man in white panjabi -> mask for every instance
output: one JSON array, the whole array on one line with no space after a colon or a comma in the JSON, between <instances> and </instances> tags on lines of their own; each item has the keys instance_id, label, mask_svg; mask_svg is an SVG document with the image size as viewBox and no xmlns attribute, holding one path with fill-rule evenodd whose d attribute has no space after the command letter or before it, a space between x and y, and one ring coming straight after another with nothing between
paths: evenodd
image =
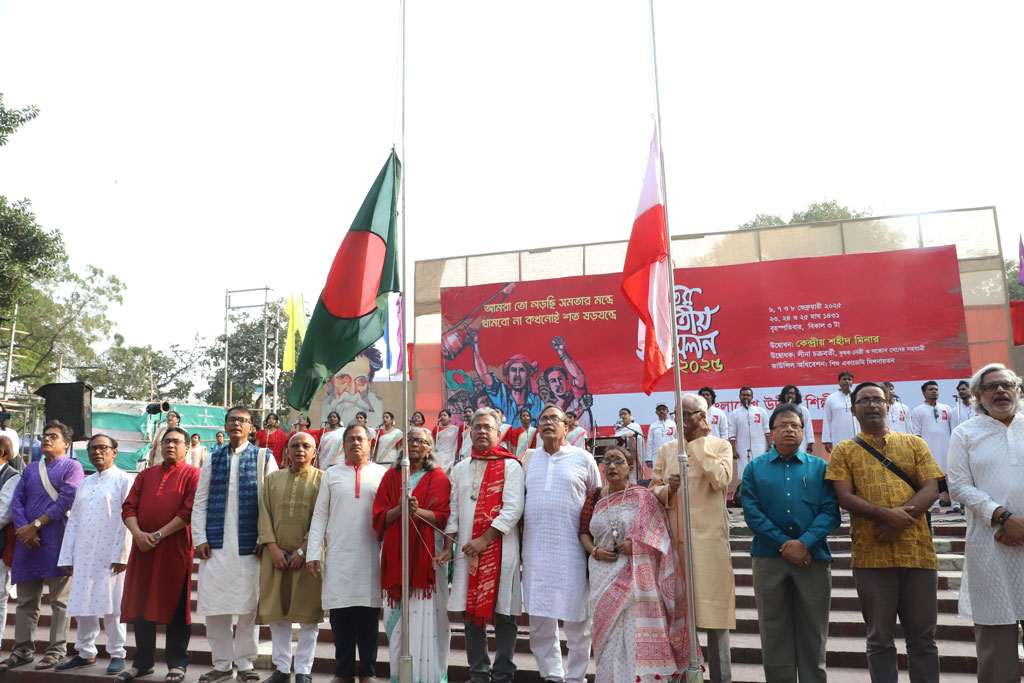
<instances>
[{"instance_id":1,"label":"man in white panjabi","mask_svg":"<svg viewBox=\"0 0 1024 683\"><path fill-rule=\"evenodd\" d=\"M548 405L538 417L539 437L544 446L528 452L524 460L526 494L523 521L523 588L524 606L530 617L530 643L541 677L546 681L581 683L585 680L591 649L590 618L588 611L587 553L579 541L579 521L587 492L601 485L601 476L595 460L587 451L567 443L568 420L559 407ZM568 647L568 666L564 668L558 634L558 620L562 620Z\"/></svg>"},{"instance_id":2,"label":"man in white panjabi","mask_svg":"<svg viewBox=\"0 0 1024 683\"><path fill-rule=\"evenodd\" d=\"M92 665L97 654L96 639L100 631L100 616L103 620L108 642L106 648L111 659L107 674L119 673L124 669L126 626L120 619L125 570L131 545L129 532L122 519L122 505L132 487L133 477L114 465L117 454L117 441L105 435L95 434L88 442L87 453L96 473L83 479L79 486L70 512L57 566L65 573L72 576L67 605L67 615L77 619L76 656L57 666L57 672Z\"/></svg>"},{"instance_id":3,"label":"man in white panjabi","mask_svg":"<svg viewBox=\"0 0 1024 683\"><path fill-rule=\"evenodd\" d=\"M335 675L338 679L352 680L358 675L364 681L374 680L377 655L379 618L382 601L380 560L381 542L372 526L373 502L387 467L369 461L370 443L368 431L361 424L353 423L343 433L345 462L327 470L322 479L314 510L307 543L307 567L314 576L322 576L321 602L323 609L329 610L337 663ZM357 647L359 658L358 669L356 665Z\"/></svg>"},{"instance_id":4,"label":"man in white panjabi","mask_svg":"<svg viewBox=\"0 0 1024 683\"><path fill-rule=\"evenodd\" d=\"M647 471L652 470L657 451L663 444L677 438L677 426L674 420L669 419L669 410L667 404L659 403L656 408L657 421L651 423L648 429L646 449L643 459L646 465ZM639 465L636 469L640 470Z\"/></svg>"},{"instance_id":5,"label":"man in white panjabi","mask_svg":"<svg viewBox=\"0 0 1024 683\"><path fill-rule=\"evenodd\" d=\"M753 391L748 385L740 389L739 396L741 405L731 412L728 418L730 431L729 440L733 447L736 477L742 482L742 474L746 464L769 449L768 437L769 431L769 414L764 408L752 404ZM742 485L737 490L737 497L742 495Z\"/></svg>"},{"instance_id":6,"label":"man in white panjabi","mask_svg":"<svg viewBox=\"0 0 1024 683\"><path fill-rule=\"evenodd\" d=\"M823 423L821 441L827 453L831 451L835 445L855 437L860 429L852 408L850 394L854 379L853 373L843 370L838 376L839 391L829 394L823 410Z\"/></svg>"},{"instance_id":7,"label":"man in white panjabi","mask_svg":"<svg viewBox=\"0 0 1024 683\"><path fill-rule=\"evenodd\" d=\"M952 427L952 409L946 404L938 402L939 390L938 383L930 379L921 386L924 403L915 407L910 415L911 433L923 438L937 463L944 473L946 473ZM939 480L940 500L950 502L952 511L960 512L959 503L949 495L946 482ZM939 501L935 501L931 509L932 514L940 512Z\"/></svg>"},{"instance_id":8,"label":"man in white panjabi","mask_svg":"<svg viewBox=\"0 0 1024 683\"><path fill-rule=\"evenodd\" d=\"M201 470L192 513L192 536L199 565L197 611L205 620L214 668L200 677L199 683L216 683L234 678L233 663L238 669L238 679L244 683L260 681L253 664L257 654L258 628L255 623L258 600L260 561L256 553L258 538L259 501L264 476L278 469L272 450L258 448L247 441L253 426L250 411L242 406L229 409L224 421L229 438L228 444L209 455ZM232 626L237 618L237 626L232 637Z\"/></svg>"},{"instance_id":9,"label":"man in white panjabi","mask_svg":"<svg viewBox=\"0 0 1024 683\"><path fill-rule=\"evenodd\" d=\"M705 401L708 406L707 415L708 422L710 429L710 435L727 441L729 440L729 423L728 416L725 411L715 405L717 395L713 388L709 386L705 386L700 389L698 393Z\"/></svg>"},{"instance_id":10,"label":"man in white panjabi","mask_svg":"<svg viewBox=\"0 0 1024 683\"><path fill-rule=\"evenodd\" d=\"M520 573L520 540L518 524L523 512L524 482L523 469L516 456L498 444L499 415L495 409L481 408L474 413L470 422L473 445L470 456L457 464L451 472L450 515L444 532L457 535L459 554L456 558L448 610L463 613L467 659L472 683L509 683L514 680L516 669L514 658L517 629L515 618L522 613L522 587ZM493 624L496 644L493 668L488 651L487 623ZM453 559L449 546L436 555L435 562L442 566ZM477 570L469 572L471 561Z\"/></svg>"},{"instance_id":11,"label":"man in white panjabi","mask_svg":"<svg viewBox=\"0 0 1024 683\"><path fill-rule=\"evenodd\" d=\"M976 416L962 423L953 433L948 458L949 492L967 508L967 531L964 556L965 564L959 599L959 616L974 620L979 682L1020 681L1018 658L1018 624L1024 621L1024 595L1019 580L1024 572L1024 417L1018 413L1021 407L1021 378L1001 364L993 363L981 368L970 381Z\"/></svg>"}]
</instances>

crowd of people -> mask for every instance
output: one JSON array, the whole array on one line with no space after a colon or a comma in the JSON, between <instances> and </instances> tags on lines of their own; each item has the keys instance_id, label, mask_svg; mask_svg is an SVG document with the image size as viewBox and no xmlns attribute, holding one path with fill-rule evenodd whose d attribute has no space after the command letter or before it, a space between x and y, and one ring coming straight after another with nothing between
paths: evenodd
<instances>
[{"instance_id":1,"label":"crowd of people","mask_svg":"<svg viewBox=\"0 0 1024 683\"><path fill-rule=\"evenodd\" d=\"M18 587L14 649L0 664L0 672L25 665L67 671L95 665L102 619L110 674L123 683L154 673L157 625L165 626L166 682L183 683L189 666L193 561L199 560L197 614L204 622L213 666L198 683L244 682L309 683L320 625L326 618L333 633L337 680L375 681L381 617L388 640L391 679L396 681L405 626L416 682L446 681L451 639L449 611L461 613L470 681L514 681L518 617L529 614L529 646L543 680L583 682L593 661L598 683L669 680L703 655L690 652L690 628L706 631L710 680L731 681L730 631L736 628L735 587L729 537L728 493L740 479L738 501L753 536L750 554L766 681L825 681L832 557L827 538L841 525L840 508L849 511L853 574L865 624L868 668L872 682L897 681L896 622L902 623L912 681L938 681L936 556L927 518L943 487L967 512L966 564L959 609L975 622L980 681L1017 681L1018 622L1024 619L1024 595L1016 581L1024 560L1024 450L1021 377L993 363L961 385L972 414L955 418L929 381L922 388L927 410L907 411L886 383L861 382L844 371L818 455L809 452L813 430L798 387L784 387L771 413L751 402L753 392L744 386L736 411L715 413L713 389L682 395L675 423L664 404L646 435L624 407L615 432L630 438L595 457L576 443L576 417L553 405L543 406L535 422L524 409L514 429L500 411L487 407L465 414L460 428L444 410L431 430L420 414L403 433L390 413L378 432L359 420L343 427L336 412L324 430L312 430L305 419L286 435L273 414L258 429L248 408L230 408L216 447L206 453L170 415L150 465L134 477L116 468L117 439L97 433L87 443L92 476L68 453L72 434L60 421L47 422L41 442L42 458L17 472L11 438L0 434L0 572ZM695 617L688 619L680 450L686 452ZM269 626L274 670L264 678L255 668L260 624ZM44 589L49 591L50 639L37 662L35 634ZM402 601L402 504L408 508L409 599ZM928 420L956 424L942 442L928 439ZM403 502L401 452L409 455L410 497ZM66 658L69 618L78 620L74 656ZM133 624L134 659L125 662L128 623ZM569 651L561 655L560 625Z\"/></svg>"}]
</instances>

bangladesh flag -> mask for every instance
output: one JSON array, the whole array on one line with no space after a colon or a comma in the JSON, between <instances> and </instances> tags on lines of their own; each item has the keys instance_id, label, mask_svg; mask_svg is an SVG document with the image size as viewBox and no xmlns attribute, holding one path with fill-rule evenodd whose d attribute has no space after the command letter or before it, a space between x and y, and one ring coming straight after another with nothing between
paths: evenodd
<instances>
[{"instance_id":1,"label":"bangladesh flag","mask_svg":"<svg viewBox=\"0 0 1024 683\"><path fill-rule=\"evenodd\" d=\"M336 372L384 335L389 293L400 291L396 223L401 163L393 149L371 188L336 254L324 287L310 319L287 399L290 406L305 412L316 393Z\"/></svg>"}]
</instances>

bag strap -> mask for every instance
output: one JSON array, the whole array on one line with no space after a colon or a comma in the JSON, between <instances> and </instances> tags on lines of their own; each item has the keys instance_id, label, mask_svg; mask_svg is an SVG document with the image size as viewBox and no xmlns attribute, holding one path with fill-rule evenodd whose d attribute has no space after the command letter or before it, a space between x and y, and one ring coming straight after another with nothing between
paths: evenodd
<instances>
[{"instance_id":1,"label":"bag strap","mask_svg":"<svg viewBox=\"0 0 1024 683\"><path fill-rule=\"evenodd\" d=\"M910 486L916 492L920 489L902 469L872 446L858 436L854 436L853 441L870 454L882 465Z\"/></svg>"},{"instance_id":2,"label":"bag strap","mask_svg":"<svg viewBox=\"0 0 1024 683\"><path fill-rule=\"evenodd\" d=\"M58 498L58 494L52 484L49 480L45 462L45 456L38 461L39 463L38 470L42 484L48 495L52 501L56 502Z\"/></svg>"}]
</instances>

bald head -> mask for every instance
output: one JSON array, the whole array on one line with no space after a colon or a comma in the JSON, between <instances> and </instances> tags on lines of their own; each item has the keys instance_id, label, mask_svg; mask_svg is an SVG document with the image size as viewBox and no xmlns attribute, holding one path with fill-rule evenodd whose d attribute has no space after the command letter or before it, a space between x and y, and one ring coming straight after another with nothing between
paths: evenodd
<instances>
[{"instance_id":1,"label":"bald head","mask_svg":"<svg viewBox=\"0 0 1024 683\"><path fill-rule=\"evenodd\" d=\"M295 469L300 470L310 466L314 455L316 451L316 444L313 436L305 432L297 432L291 436L287 445L287 449L291 465Z\"/></svg>"}]
</instances>

